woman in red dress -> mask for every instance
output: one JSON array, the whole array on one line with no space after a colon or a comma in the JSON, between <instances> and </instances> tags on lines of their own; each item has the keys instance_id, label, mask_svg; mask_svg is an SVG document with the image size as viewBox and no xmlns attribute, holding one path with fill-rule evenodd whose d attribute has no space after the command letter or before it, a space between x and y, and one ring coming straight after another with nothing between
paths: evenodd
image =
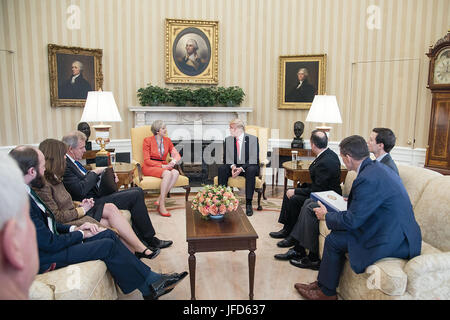
<instances>
[{"instance_id":1,"label":"woman in red dress","mask_svg":"<svg viewBox=\"0 0 450 320\"><path fill-rule=\"evenodd\" d=\"M177 181L179 174L178 170L174 169L175 164L181 159L181 156L173 145L172 141L167 137L167 130L166 126L162 120L157 120L152 123L151 130L154 135L144 139L143 146L144 163L142 169L143 174L146 176L151 176L161 178L160 195L155 203L158 211L162 216L171 216L170 212L168 212L165 206L165 199L167 194ZM167 155L170 153L173 161L167 162Z\"/></svg>"}]
</instances>

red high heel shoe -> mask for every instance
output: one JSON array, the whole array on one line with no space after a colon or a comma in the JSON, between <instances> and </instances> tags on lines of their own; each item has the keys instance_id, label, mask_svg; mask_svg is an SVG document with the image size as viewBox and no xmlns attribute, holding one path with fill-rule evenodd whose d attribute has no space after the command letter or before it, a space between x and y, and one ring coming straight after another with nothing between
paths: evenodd
<instances>
[{"instance_id":1,"label":"red high heel shoe","mask_svg":"<svg viewBox=\"0 0 450 320\"><path fill-rule=\"evenodd\" d=\"M157 208L157 212L162 216L166 217L170 217L171 215L172 214L168 211L164 213L160 211L160 207L158 206Z\"/></svg>"}]
</instances>

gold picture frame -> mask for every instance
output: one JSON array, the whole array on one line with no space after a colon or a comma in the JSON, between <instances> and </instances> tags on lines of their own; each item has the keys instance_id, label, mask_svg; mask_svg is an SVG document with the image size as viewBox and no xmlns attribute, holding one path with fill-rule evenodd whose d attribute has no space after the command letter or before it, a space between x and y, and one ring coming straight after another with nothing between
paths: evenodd
<instances>
[{"instance_id":1,"label":"gold picture frame","mask_svg":"<svg viewBox=\"0 0 450 320\"><path fill-rule=\"evenodd\" d=\"M92 49L76 47L62 46L54 44L48 44L48 51L49 72L50 88L50 98L52 107L70 106L80 107L84 107L88 91L96 91L102 88L103 81L102 66L102 49Z\"/></svg>"},{"instance_id":2,"label":"gold picture frame","mask_svg":"<svg viewBox=\"0 0 450 320\"><path fill-rule=\"evenodd\" d=\"M166 19L165 26L165 51L166 73L165 82L175 84L218 84L218 21L188 20L170 19Z\"/></svg>"},{"instance_id":3,"label":"gold picture frame","mask_svg":"<svg viewBox=\"0 0 450 320\"><path fill-rule=\"evenodd\" d=\"M316 55L292 55L279 57L279 71L278 94L279 98L278 109L309 109L315 94L321 95L325 94L326 80L326 54L318 54ZM300 79L303 79L301 86Z\"/></svg>"}]
</instances>

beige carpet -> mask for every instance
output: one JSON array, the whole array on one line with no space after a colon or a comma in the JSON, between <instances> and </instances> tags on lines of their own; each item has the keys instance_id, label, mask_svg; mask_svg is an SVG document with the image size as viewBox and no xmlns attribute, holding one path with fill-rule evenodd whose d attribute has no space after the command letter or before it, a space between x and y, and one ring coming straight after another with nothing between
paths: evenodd
<instances>
[{"instance_id":1,"label":"beige carpet","mask_svg":"<svg viewBox=\"0 0 450 320\"><path fill-rule=\"evenodd\" d=\"M254 202L254 214L249 219L258 235L256 255L254 294L254 299L267 300L297 300L302 299L293 286L297 282L311 283L317 279L317 271L302 269L293 266L287 261L279 261L274 259L274 254L287 252L286 248L277 248L276 243L280 240L269 237L269 232L281 230L282 225L277 222L282 199L269 199L262 201L263 211L256 211L256 206ZM246 300L249 296L248 251L196 253L196 299L201 300ZM157 237L165 240L169 239L175 241L172 246L162 250L159 256L153 260L143 259L155 272L169 273L174 272L189 271L185 219L184 196L176 195L166 201L167 209L172 213L172 217L162 217L156 211L150 198L147 203L150 209L150 217L157 233ZM187 300L191 299L190 290L190 281L188 276L170 293L160 298L162 300ZM121 299L143 299L138 290L126 296L121 296Z\"/></svg>"}]
</instances>

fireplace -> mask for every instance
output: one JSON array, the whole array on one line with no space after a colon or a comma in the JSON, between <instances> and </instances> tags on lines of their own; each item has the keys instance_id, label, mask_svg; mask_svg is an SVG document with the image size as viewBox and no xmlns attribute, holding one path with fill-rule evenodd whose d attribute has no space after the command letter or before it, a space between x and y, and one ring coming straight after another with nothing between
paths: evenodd
<instances>
[{"instance_id":1,"label":"fireplace","mask_svg":"<svg viewBox=\"0 0 450 320\"><path fill-rule=\"evenodd\" d=\"M213 184L214 177L218 175L218 167L223 163L223 141L205 140L172 140L173 144L182 157L182 161L181 166L184 173L189 178L191 186L199 186L207 184Z\"/></svg>"}]
</instances>

